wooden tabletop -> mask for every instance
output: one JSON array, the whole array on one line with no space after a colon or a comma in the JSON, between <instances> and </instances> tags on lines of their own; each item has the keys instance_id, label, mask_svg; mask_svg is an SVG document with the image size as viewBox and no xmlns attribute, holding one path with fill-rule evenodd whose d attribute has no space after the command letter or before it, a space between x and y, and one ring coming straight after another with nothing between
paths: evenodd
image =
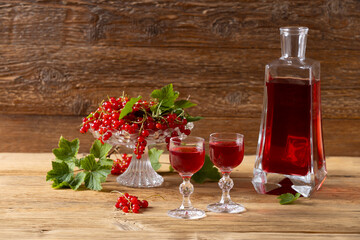
<instances>
[{"instance_id":1,"label":"wooden tabletop","mask_svg":"<svg viewBox=\"0 0 360 240\"><path fill-rule=\"evenodd\" d=\"M115 176L110 175L101 192L86 190L75 191L71 190L53 190L50 183L45 181L46 173L51 167L52 154L36 154L0 153L0 239L107 239L111 238L124 239L263 239L360 239L360 157L327 157L327 164L329 174L321 190L308 199L302 198L290 205L280 205L275 196L257 194L251 184L252 171L254 156L246 156L243 162L232 175L235 185L231 193L232 199L245 205L248 211L241 214L218 214L207 211L207 217L199 220L181 220L168 217L167 211L178 207L182 201L178 189L181 179L176 173L167 173L168 163L166 156L162 157L162 174L165 180L162 188L140 189L123 187L116 182ZM150 206L139 214L124 214L114 208L118 195L111 190L127 192L149 201ZM207 182L203 184L194 184L195 188L192 200L194 206L205 210L207 204L218 201L220 197L220 190L215 182Z\"/></svg>"}]
</instances>

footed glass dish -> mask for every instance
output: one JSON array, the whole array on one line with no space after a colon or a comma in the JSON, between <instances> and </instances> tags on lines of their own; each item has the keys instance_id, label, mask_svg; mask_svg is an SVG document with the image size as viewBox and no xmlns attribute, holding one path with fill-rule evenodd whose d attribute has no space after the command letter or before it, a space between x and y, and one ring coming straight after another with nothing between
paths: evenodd
<instances>
[{"instance_id":1,"label":"footed glass dish","mask_svg":"<svg viewBox=\"0 0 360 240\"><path fill-rule=\"evenodd\" d=\"M157 130L159 131L148 130L150 133L148 137L146 138L147 144L145 151L141 158L138 160L134 154L128 168L125 172L117 177L117 182L122 185L129 187L140 188L145 188L158 187L163 183L164 179L152 168L148 153L148 146L155 144L165 143L165 138L170 136L173 131L176 131L181 137L185 138L187 136L180 132L179 128L171 129L170 128L165 130ZM130 134L123 130L119 131L113 131L111 136L108 140L104 141L116 147L120 146L124 146L128 148L134 149L140 132L135 132L134 134ZM192 122L188 122L185 128L191 130L194 126ZM97 138L101 135L96 131L90 130L95 138Z\"/></svg>"}]
</instances>

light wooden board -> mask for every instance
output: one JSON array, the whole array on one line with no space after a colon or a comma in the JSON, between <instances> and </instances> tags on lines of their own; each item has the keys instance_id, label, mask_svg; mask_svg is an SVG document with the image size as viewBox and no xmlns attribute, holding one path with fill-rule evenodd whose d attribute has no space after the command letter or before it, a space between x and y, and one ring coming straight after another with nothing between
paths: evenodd
<instances>
[{"instance_id":1,"label":"light wooden board","mask_svg":"<svg viewBox=\"0 0 360 240\"><path fill-rule=\"evenodd\" d=\"M148 189L136 189L124 187L117 184L114 176L109 176L107 182L103 184L104 189L100 192L89 191L55 190L45 180L46 173L51 167L52 154L32 154L0 153L0 160L0 230L2 239L36 239L40 238L51 239L133 238L144 239L154 238L161 239L265 239L320 239L358 239L360 235L360 189L357 183L360 178L360 159L351 157L328 157L327 162L329 175L321 190L310 199L301 198L293 205L280 205L274 195L260 195L255 192L250 182L252 175L254 156L246 156L244 161L232 174L235 184L232 194L233 200L244 204L249 211L242 214L218 214L207 212L207 217L200 220L188 221L173 219L166 215L167 210L178 207L181 199L178 189L181 179L176 173L167 173L168 162L166 154L161 159L163 165L160 171L165 179L163 187ZM127 192L149 200L151 206L140 214L122 214L113 207L118 195L111 190ZM207 204L219 200L220 192L215 181L202 184L195 184L195 191L192 197L193 206L205 209Z\"/></svg>"}]
</instances>

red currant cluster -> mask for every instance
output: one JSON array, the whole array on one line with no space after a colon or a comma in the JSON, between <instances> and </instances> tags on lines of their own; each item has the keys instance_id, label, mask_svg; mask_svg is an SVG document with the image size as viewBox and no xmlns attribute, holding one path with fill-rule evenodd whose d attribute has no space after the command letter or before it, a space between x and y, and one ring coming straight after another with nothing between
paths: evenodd
<instances>
[{"instance_id":1,"label":"red currant cluster","mask_svg":"<svg viewBox=\"0 0 360 240\"><path fill-rule=\"evenodd\" d=\"M119 175L125 172L129 166L130 163L132 158L132 155L124 154L122 154L120 160L119 158L115 160L111 170L111 174L115 175Z\"/></svg>"},{"instance_id":2,"label":"red currant cluster","mask_svg":"<svg viewBox=\"0 0 360 240\"><path fill-rule=\"evenodd\" d=\"M191 133L190 129L186 129L187 119L180 114L173 113L171 112L160 115L153 114L151 107L159 103L156 102L149 102L141 100L137 101L133 106L131 112L124 117L120 119L120 115L126 104L129 100L128 97L121 97L117 98L111 97L108 101L104 101L98 108L96 111L90 113L88 117L84 118L80 131L82 133L86 133L90 128L94 131L98 132L101 136L98 138L102 143L110 139L114 132L119 131L125 131L130 134L138 134L137 142L134 151L137 159L140 159L145 150L147 143L146 139L150 134L151 132L155 132L161 130L171 129L171 136L178 136L178 131L174 131L175 128L179 128L179 132L189 135ZM169 142L170 137L167 137L165 142Z\"/></svg>"},{"instance_id":3,"label":"red currant cluster","mask_svg":"<svg viewBox=\"0 0 360 240\"><path fill-rule=\"evenodd\" d=\"M121 196L118 199L116 204L115 205L116 208L121 210L126 213L130 212L135 213L139 213L140 208L147 208L148 206L148 202L145 200L139 200L138 197L131 195L130 195L127 193L122 194L121 192Z\"/></svg>"}]
</instances>

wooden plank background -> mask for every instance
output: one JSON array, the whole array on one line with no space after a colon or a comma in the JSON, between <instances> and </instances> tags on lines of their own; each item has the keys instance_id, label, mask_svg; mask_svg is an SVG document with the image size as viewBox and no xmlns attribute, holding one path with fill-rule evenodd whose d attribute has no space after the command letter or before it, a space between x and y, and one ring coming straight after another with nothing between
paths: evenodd
<instances>
[{"instance_id":1,"label":"wooden plank background","mask_svg":"<svg viewBox=\"0 0 360 240\"><path fill-rule=\"evenodd\" d=\"M279 26L302 25L310 28L306 55L322 62L322 105L326 155L339 155L360 156L360 20L360 0L305 0L283 1L273 0L257 1L253 0L239 1L231 0L165 1L99 1L70 0L64 1L9 0L0 2L0 93L0 118L1 152L47 152L56 146L59 136L63 135L68 138L81 137L81 151L87 151L93 139L89 134L81 136L78 130L82 116L95 109L98 102L107 96L118 96L124 91L131 96L142 95L146 98L153 89L172 82L183 98L189 96L199 105L191 113L206 117L195 126L193 134L205 137L212 132L224 130L243 132L246 137L246 154L255 154L262 107L264 72L265 64L280 56Z\"/></svg>"}]
</instances>

